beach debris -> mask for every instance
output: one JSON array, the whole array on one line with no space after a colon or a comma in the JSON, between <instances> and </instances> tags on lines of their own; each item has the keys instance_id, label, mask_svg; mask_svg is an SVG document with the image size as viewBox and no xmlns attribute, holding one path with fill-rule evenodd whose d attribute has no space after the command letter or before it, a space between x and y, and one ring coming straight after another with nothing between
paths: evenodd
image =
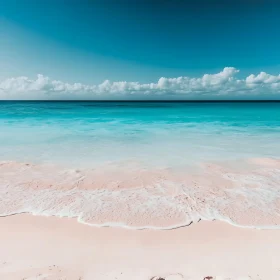
<instances>
[{"instance_id":1,"label":"beach debris","mask_svg":"<svg viewBox=\"0 0 280 280\"><path fill-rule=\"evenodd\" d=\"M151 280L175 280L184 279L184 276L182 274L178 273L174 274L170 274L164 277L158 276L156 276L150 279Z\"/></svg>"},{"instance_id":2,"label":"beach debris","mask_svg":"<svg viewBox=\"0 0 280 280\"><path fill-rule=\"evenodd\" d=\"M215 279L211 276L206 276L206 278L205 276L203 280L211 280Z\"/></svg>"}]
</instances>

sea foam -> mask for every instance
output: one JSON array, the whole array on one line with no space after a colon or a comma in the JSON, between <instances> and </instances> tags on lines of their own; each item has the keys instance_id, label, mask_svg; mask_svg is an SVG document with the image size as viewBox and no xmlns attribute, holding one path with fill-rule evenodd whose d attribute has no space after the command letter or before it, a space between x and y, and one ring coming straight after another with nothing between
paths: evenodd
<instances>
[{"instance_id":1,"label":"sea foam","mask_svg":"<svg viewBox=\"0 0 280 280\"><path fill-rule=\"evenodd\" d=\"M5 216L20 213L30 213L37 215L76 218L80 222L94 226L117 226L135 229L171 229L188 225L199 220L221 220L237 226L257 228L280 228L280 174L279 163L275 160L275 166L267 166L253 165L249 171L243 171L215 164L208 164L202 167L200 171L193 173L189 170L179 171L166 169L150 170L129 167L123 168L111 168L76 170L60 169L53 166L36 165L11 162L3 162L0 166L0 215Z\"/></svg>"}]
</instances>

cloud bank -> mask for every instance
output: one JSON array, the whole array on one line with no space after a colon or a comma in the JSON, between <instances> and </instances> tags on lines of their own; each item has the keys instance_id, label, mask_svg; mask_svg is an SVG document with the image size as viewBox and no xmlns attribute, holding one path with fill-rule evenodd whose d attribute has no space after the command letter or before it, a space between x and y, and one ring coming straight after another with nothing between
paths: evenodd
<instances>
[{"instance_id":1,"label":"cloud bank","mask_svg":"<svg viewBox=\"0 0 280 280\"><path fill-rule=\"evenodd\" d=\"M0 82L0 99L5 100L55 100L59 99L68 100L76 100L123 99L221 99L280 99L280 75L276 76L262 72L256 75L252 74L244 79L239 79L236 77L239 70L233 67L225 67L221 72L214 74L206 74L199 78L185 77L169 78L161 77L157 82L153 83L142 84L138 82L128 82L124 81L114 82L107 80L98 85L87 85L79 83L67 83L57 80L53 80L48 77L39 74L36 79L31 79L27 77L20 77L10 78Z\"/></svg>"}]
</instances>

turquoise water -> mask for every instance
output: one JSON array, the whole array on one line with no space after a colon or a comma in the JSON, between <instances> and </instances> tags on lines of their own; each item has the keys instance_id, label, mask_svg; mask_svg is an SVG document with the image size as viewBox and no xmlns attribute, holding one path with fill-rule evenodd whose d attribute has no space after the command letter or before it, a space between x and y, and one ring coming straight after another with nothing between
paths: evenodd
<instances>
[{"instance_id":1,"label":"turquoise water","mask_svg":"<svg viewBox=\"0 0 280 280\"><path fill-rule=\"evenodd\" d=\"M280 168L280 163L277 159L251 160L252 165L244 164L246 159L267 157L280 158L280 103L186 103L174 102L170 103L150 102L141 103L125 102L0 102L0 161L8 161L0 164L0 217L24 212L39 215L77 218L80 222L97 226L121 226L140 229L146 228L169 229L187 225L200 220L221 220L236 225L263 228L280 228ZM187 169L201 165L202 168Z\"/></svg>"},{"instance_id":2,"label":"turquoise water","mask_svg":"<svg viewBox=\"0 0 280 280\"><path fill-rule=\"evenodd\" d=\"M144 165L169 166L176 166L194 164L205 161L212 161L256 157L280 157L280 103L247 103L213 102L209 103L161 102L38 102L0 102L0 160L12 160L32 162L57 163L78 166L93 166L109 162L117 163L125 161L134 161Z\"/></svg>"}]
</instances>

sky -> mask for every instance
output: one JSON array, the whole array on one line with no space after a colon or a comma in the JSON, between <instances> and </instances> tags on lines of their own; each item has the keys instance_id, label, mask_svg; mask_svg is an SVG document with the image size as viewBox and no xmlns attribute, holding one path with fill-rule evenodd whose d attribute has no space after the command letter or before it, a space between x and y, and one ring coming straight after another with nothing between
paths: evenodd
<instances>
[{"instance_id":1,"label":"sky","mask_svg":"<svg viewBox=\"0 0 280 280\"><path fill-rule=\"evenodd\" d=\"M0 0L0 99L227 99L280 99L280 1L274 0L111 0Z\"/></svg>"}]
</instances>

